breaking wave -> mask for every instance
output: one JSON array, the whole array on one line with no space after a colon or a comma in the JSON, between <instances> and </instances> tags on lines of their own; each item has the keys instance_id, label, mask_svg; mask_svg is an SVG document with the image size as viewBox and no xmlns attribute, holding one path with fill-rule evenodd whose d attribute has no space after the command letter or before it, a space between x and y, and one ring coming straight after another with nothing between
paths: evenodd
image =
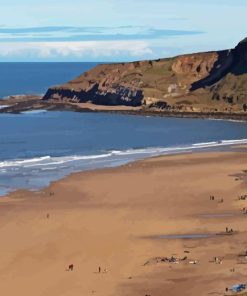
<instances>
[{"instance_id":1,"label":"breaking wave","mask_svg":"<svg viewBox=\"0 0 247 296\"><path fill-rule=\"evenodd\" d=\"M87 166L92 165L97 163L102 164L103 168L105 163L112 160L114 165L114 161L122 161L127 162L145 158L155 156L179 153L188 152L198 150L214 148L222 146L228 146L240 144L247 144L247 139L240 139L238 140L226 140L216 141L201 143L196 143L191 145L187 145L174 147L155 147L135 149L105 151L105 152L101 154L89 155L81 155L63 156L55 157L49 156L37 157L28 159L24 159L8 160L0 162L0 173L2 173L9 169L27 168L37 168L42 167L42 169L52 169L52 167L59 169L59 168L64 169L63 165L66 165L66 167L75 165L76 167L81 166L81 170L83 170L83 164L86 164Z\"/></svg>"}]
</instances>

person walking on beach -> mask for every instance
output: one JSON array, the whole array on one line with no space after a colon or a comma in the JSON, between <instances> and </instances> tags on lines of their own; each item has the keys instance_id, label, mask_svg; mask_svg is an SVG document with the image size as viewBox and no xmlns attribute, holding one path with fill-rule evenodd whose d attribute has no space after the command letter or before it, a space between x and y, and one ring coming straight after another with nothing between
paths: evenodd
<instances>
[{"instance_id":1,"label":"person walking on beach","mask_svg":"<svg viewBox=\"0 0 247 296\"><path fill-rule=\"evenodd\" d=\"M99 265L98 272L101 273L101 267Z\"/></svg>"}]
</instances>

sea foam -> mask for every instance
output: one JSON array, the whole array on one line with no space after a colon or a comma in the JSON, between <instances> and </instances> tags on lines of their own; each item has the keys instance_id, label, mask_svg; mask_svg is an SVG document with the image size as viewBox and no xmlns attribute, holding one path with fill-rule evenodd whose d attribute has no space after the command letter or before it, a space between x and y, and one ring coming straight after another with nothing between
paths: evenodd
<instances>
[{"instance_id":1,"label":"sea foam","mask_svg":"<svg viewBox=\"0 0 247 296\"><path fill-rule=\"evenodd\" d=\"M3 172L3 169L12 168L30 168L47 167L47 169L50 167L55 166L58 168L62 165L66 164L75 163L76 165L86 163L88 164L98 162L96 161L102 162L103 165L105 161L116 160L121 160L132 161L149 157L154 156L164 155L177 153L181 153L185 152L212 148L222 146L229 146L241 144L247 144L247 139L241 139L237 140L226 140L207 142L201 143L197 143L190 145L179 146L171 147L154 147L134 149L118 150L114 150L106 151L102 154L90 155L81 155L61 156L57 157L47 156L37 157L28 159L24 159L8 160L0 162L0 172Z\"/></svg>"}]
</instances>

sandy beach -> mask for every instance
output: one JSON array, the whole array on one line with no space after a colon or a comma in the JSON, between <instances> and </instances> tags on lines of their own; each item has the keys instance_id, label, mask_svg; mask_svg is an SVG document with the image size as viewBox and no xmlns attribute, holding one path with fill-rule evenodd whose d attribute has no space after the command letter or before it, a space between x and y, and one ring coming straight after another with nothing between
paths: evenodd
<instances>
[{"instance_id":1,"label":"sandy beach","mask_svg":"<svg viewBox=\"0 0 247 296\"><path fill-rule=\"evenodd\" d=\"M224 295L225 288L237 283L246 282L247 260L244 255L247 250L247 215L243 213L243 207L247 206L247 201L239 200L239 196L247 194L246 172L247 155L243 148L229 152L211 152L158 157L115 168L78 173L65 178L38 192L18 191L0 199L0 235L1 239L0 266L0 278L1 294L7 296L17 295L34 296L120 295L144 295L158 296L165 295L173 296L184 295L196 296L209 295ZM183 235L196 235L200 237L183 239ZM233 229L233 233L225 233L226 229ZM73 265L73 271L68 271L69 265ZM169 262L172 257L176 258L176 262ZM172 235L170 238L161 236Z\"/></svg>"}]
</instances>

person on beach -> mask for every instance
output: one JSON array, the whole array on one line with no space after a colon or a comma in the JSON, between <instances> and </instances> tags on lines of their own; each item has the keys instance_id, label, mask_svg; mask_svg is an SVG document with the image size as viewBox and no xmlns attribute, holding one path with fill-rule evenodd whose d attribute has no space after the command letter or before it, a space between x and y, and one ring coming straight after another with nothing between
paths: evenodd
<instances>
[{"instance_id":1,"label":"person on beach","mask_svg":"<svg viewBox=\"0 0 247 296\"><path fill-rule=\"evenodd\" d=\"M68 268L68 271L73 271L74 267L73 263L72 265L71 263Z\"/></svg>"},{"instance_id":2,"label":"person on beach","mask_svg":"<svg viewBox=\"0 0 247 296\"><path fill-rule=\"evenodd\" d=\"M98 272L101 273L101 267L99 265Z\"/></svg>"}]
</instances>

